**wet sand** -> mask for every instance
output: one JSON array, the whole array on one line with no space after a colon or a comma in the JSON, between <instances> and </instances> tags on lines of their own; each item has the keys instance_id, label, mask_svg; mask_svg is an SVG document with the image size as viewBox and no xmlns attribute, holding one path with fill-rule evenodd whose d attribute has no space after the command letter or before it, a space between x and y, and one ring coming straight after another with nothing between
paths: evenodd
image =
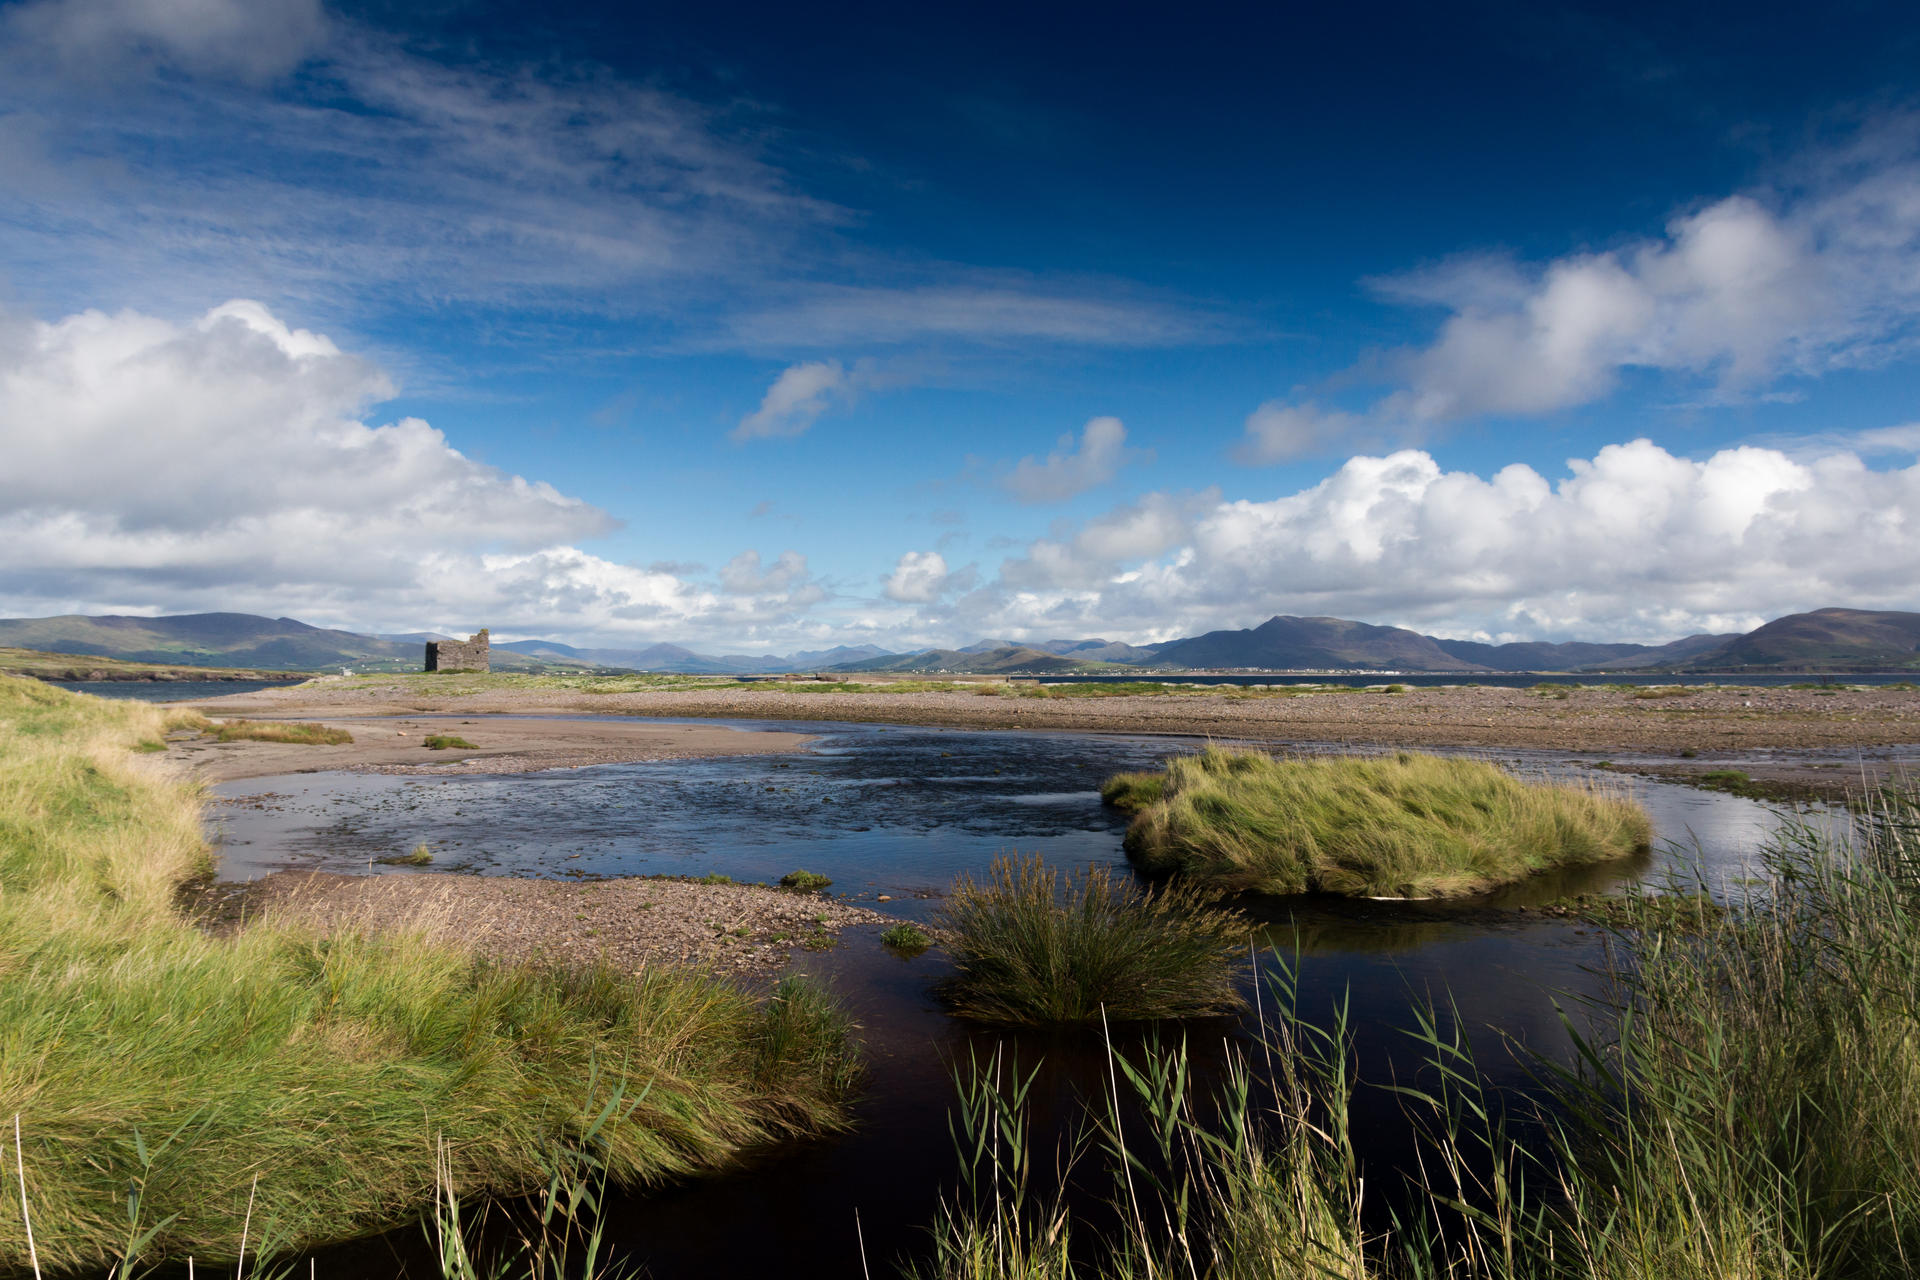
<instances>
[{"instance_id":1,"label":"wet sand","mask_svg":"<svg viewBox=\"0 0 1920 1280\"><path fill-rule=\"evenodd\" d=\"M253 696L238 695L205 703L203 709L217 718L291 719L316 722L352 733L354 742L336 746L246 741L219 743L207 737L177 735L169 745L169 757L184 764L196 778L211 782L330 770L432 775L518 772L648 760L794 752L815 740L802 733L742 731L723 726L654 724L622 720L591 721L531 718L387 718L313 713L314 708L267 716L233 710L227 705ZM454 736L473 743L475 749L429 749L422 744L429 735Z\"/></svg>"}]
</instances>

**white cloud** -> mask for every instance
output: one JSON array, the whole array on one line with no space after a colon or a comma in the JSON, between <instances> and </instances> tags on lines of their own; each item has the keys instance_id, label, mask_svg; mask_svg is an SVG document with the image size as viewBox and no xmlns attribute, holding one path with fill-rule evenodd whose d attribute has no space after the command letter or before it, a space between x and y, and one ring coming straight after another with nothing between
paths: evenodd
<instances>
[{"instance_id":1,"label":"white cloud","mask_svg":"<svg viewBox=\"0 0 1920 1280\"><path fill-rule=\"evenodd\" d=\"M792 630L824 595L798 552L785 552L767 567L751 552L725 566L717 592L668 570L617 564L567 544L611 531L617 522L589 503L465 457L437 430L419 419L369 426L365 413L395 391L383 372L316 333L288 325L258 303L238 300L183 325L134 312L85 312L54 323L0 324L0 585L0 608L13 613L214 610L258 611L365 629L492 625L500 633L751 641Z\"/></svg>"},{"instance_id":2,"label":"white cloud","mask_svg":"<svg viewBox=\"0 0 1920 1280\"><path fill-rule=\"evenodd\" d=\"M1025 503L1059 502L1111 481L1122 467L1132 461L1151 458L1151 452L1127 449L1125 428L1117 417L1093 417L1084 427L1077 447L1071 433L1061 436L1056 449L1043 461L1028 455L1000 478L999 484Z\"/></svg>"},{"instance_id":3,"label":"white cloud","mask_svg":"<svg viewBox=\"0 0 1920 1280\"><path fill-rule=\"evenodd\" d=\"M89 78L125 74L130 65L151 60L195 73L233 76L259 82L291 69L324 42L327 25L320 0L37 0L9 11L0 30L6 37L50 52L68 73Z\"/></svg>"},{"instance_id":4,"label":"white cloud","mask_svg":"<svg viewBox=\"0 0 1920 1280\"><path fill-rule=\"evenodd\" d=\"M1895 608L1920 607L1910 565L1920 562L1920 466L1874 472L1848 451L1801 461L1778 449L1735 447L1692 462L1641 439L1572 461L1558 483L1518 464L1486 477L1444 470L1421 450L1352 458L1318 485L1268 501L1132 504L1066 540L1042 539L1002 567L999 583L966 599L966 628L1020 636L1061 627L1146 638L1252 624L1273 613L1319 614L1404 623L1450 634L1494 633L1600 639L1669 639L1693 630L1749 626L1768 616L1830 604ZM1111 530L1148 529L1137 542L1111 541Z\"/></svg>"},{"instance_id":5,"label":"white cloud","mask_svg":"<svg viewBox=\"0 0 1920 1280\"><path fill-rule=\"evenodd\" d=\"M720 574L722 586L727 592L737 595L761 595L786 592L807 584L810 580L806 557L792 550L783 551L771 566L763 566L758 550L749 550L739 554L722 567Z\"/></svg>"},{"instance_id":6,"label":"white cloud","mask_svg":"<svg viewBox=\"0 0 1920 1280\"><path fill-rule=\"evenodd\" d=\"M1245 420L1243 441L1233 450L1234 459L1248 465L1266 465L1344 445L1350 448L1363 445L1381 434L1380 425L1368 416L1324 409L1315 403L1292 405L1277 400L1263 403Z\"/></svg>"},{"instance_id":7,"label":"white cloud","mask_svg":"<svg viewBox=\"0 0 1920 1280\"><path fill-rule=\"evenodd\" d=\"M1605 251L1574 253L1533 269L1502 258L1462 258L1429 270L1371 283L1385 298L1448 311L1430 345L1392 355L1385 364L1403 385L1359 414L1323 410L1311 403L1269 402L1249 417L1239 457L1249 463L1273 462L1369 432L1405 441L1432 426L1483 415L1537 415L1593 402L1609 395L1627 370L1648 369L1705 381L1723 398L1752 398L1771 382L1885 359L1915 342L1920 280L1920 125L1900 119L1885 123L1848 151L1806 163L1815 176L1797 192L1732 195L1672 218L1663 235Z\"/></svg>"},{"instance_id":8,"label":"white cloud","mask_svg":"<svg viewBox=\"0 0 1920 1280\"><path fill-rule=\"evenodd\" d=\"M801 297L737 317L730 324L733 339L748 347L802 348L949 339L989 343L1028 340L1116 347L1162 346L1212 340L1217 325L1189 308L1135 297L1113 290L1078 289L1010 274L949 268L962 282L889 287L834 285L811 288Z\"/></svg>"},{"instance_id":9,"label":"white cloud","mask_svg":"<svg viewBox=\"0 0 1920 1280\"><path fill-rule=\"evenodd\" d=\"M833 403L849 401L863 380L859 370L850 371L837 361L799 363L784 369L769 387L757 409L743 418L730 434L735 441L803 434Z\"/></svg>"},{"instance_id":10,"label":"white cloud","mask_svg":"<svg viewBox=\"0 0 1920 1280\"><path fill-rule=\"evenodd\" d=\"M885 580L884 593L887 598L903 603L928 603L938 600L949 586L949 571L947 563L941 554L935 551L919 552L909 551L900 556L893 571Z\"/></svg>"}]
</instances>

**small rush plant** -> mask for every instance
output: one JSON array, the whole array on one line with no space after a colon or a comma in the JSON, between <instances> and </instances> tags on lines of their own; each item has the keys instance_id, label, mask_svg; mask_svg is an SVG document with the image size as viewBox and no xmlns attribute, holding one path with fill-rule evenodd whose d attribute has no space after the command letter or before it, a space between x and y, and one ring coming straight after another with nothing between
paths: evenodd
<instances>
[{"instance_id":1,"label":"small rush plant","mask_svg":"<svg viewBox=\"0 0 1920 1280\"><path fill-rule=\"evenodd\" d=\"M1040 1024L1137 1021L1228 1013L1243 1007L1234 974L1246 946L1247 926L1237 914L1218 908L1198 890L1181 885L1148 890L1102 866L1064 876L1036 857L997 857L984 883L963 875L934 921L956 970L937 992L956 1013L987 1023Z\"/></svg>"}]
</instances>

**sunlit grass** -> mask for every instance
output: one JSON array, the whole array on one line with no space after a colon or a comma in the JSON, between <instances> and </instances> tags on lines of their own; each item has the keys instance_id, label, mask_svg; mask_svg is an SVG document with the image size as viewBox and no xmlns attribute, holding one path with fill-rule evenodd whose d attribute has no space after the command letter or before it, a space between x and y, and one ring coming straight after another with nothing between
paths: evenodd
<instances>
[{"instance_id":1,"label":"sunlit grass","mask_svg":"<svg viewBox=\"0 0 1920 1280\"><path fill-rule=\"evenodd\" d=\"M1169 761L1154 798L1151 776L1119 775L1103 791L1109 802L1136 812L1124 844L1134 862L1151 873L1180 873L1221 889L1286 894L1316 891L1351 895L1421 897L1484 891L1555 867L1623 857L1648 848L1652 825L1642 809L1624 796L1593 787L1524 782L1491 762L1404 752L1382 757L1279 758L1257 751L1212 749Z\"/></svg>"},{"instance_id":2,"label":"sunlit grass","mask_svg":"<svg viewBox=\"0 0 1920 1280\"><path fill-rule=\"evenodd\" d=\"M127 747L163 736L181 717L153 704L83 697L21 679L0 678L0 1122L18 1116L37 1257L49 1275L126 1265L130 1205L156 1233L139 1248L149 1258L232 1259L250 1213L255 1250L311 1245L401 1223L433 1204L437 1184L464 1196L518 1194L545 1186L555 1155L587 1139L614 1182L646 1183L724 1166L753 1144L839 1124L851 1068L842 1021L817 993L789 987L767 1006L721 979L673 970L548 969L499 963L409 934L322 936L266 920L223 939L200 932L173 911L177 886L210 868L200 829L201 793ZM29 1266L17 1179L0 1184L0 1273ZM632 1108L604 1117L593 1081L622 1088Z\"/></svg>"}]
</instances>

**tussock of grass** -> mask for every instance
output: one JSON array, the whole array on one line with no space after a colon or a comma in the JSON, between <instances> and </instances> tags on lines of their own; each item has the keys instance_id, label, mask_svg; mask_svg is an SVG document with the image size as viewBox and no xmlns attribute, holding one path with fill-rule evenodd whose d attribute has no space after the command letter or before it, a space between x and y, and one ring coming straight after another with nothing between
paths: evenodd
<instances>
[{"instance_id":1,"label":"tussock of grass","mask_svg":"<svg viewBox=\"0 0 1920 1280\"><path fill-rule=\"evenodd\" d=\"M1482 892L1557 866L1610 860L1648 848L1652 824L1636 803L1591 787L1525 783L1492 763L1404 752L1380 758L1277 759L1262 752L1209 748L1201 754L1168 761L1161 798L1140 806L1124 842L1133 862L1151 873L1182 873L1221 889L1287 894L1315 891L1360 896L1422 897ZM1118 802L1131 803L1144 792L1123 777L1112 780Z\"/></svg>"},{"instance_id":2,"label":"tussock of grass","mask_svg":"<svg viewBox=\"0 0 1920 1280\"><path fill-rule=\"evenodd\" d=\"M461 749L471 750L478 749L477 745L457 735L429 735L423 739L423 747L432 750Z\"/></svg>"},{"instance_id":3,"label":"tussock of grass","mask_svg":"<svg viewBox=\"0 0 1920 1280\"><path fill-rule=\"evenodd\" d=\"M426 842L417 843L408 853L387 856L374 859L378 863L385 865L420 866L430 865L434 860L432 852Z\"/></svg>"},{"instance_id":4,"label":"tussock of grass","mask_svg":"<svg viewBox=\"0 0 1920 1280\"><path fill-rule=\"evenodd\" d=\"M1150 893L1101 866L1065 877L1034 858L996 858L984 884L962 876L934 921L957 970L938 992L957 1013L986 1022L1036 1024L1099 1021L1125 1021L1196 1016L1235 1010L1242 1004L1232 974L1245 945L1246 927L1236 915L1213 907L1196 890L1174 885Z\"/></svg>"},{"instance_id":5,"label":"tussock of grass","mask_svg":"<svg viewBox=\"0 0 1920 1280\"><path fill-rule=\"evenodd\" d=\"M177 884L210 868L200 831L201 794L126 749L180 721L152 704L90 699L21 679L0 678L0 1122L20 1116L25 1174L41 1268L54 1275L121 1264L132 1188L145 1225L159 1224L146 1258L232 1258L253 1195L252 1230L268 1251L338 1239L403 1222L433 1202L438 1140L448 1182L462 1196L527 1192L546 1185L553 1154L587 1140L616 1182L644 1183L726 1165L750 1145L839 1123L848 1069L843 1029L820 996L790 990L766 1007L720 979L675 971L563 971L496 963L410 935L322 937L266 921L223 940L198 932L171 909ZM0 1189L0 1273L24 1272L29 1260L12 1168ZM609 1082L622 1082L631 1110L600 1115Z\"/></svg>"},{"instance_id":6,"label":"tussock of grass","mask_svg":"<svg viewBox=\"0 0 1920 1280\"><path fill-rule=\"evenodd\" d=\"M891 926L882 932L880 940L885 946L910 955L916 955L930 948L931 940L921 929L910 923L904 922Z\"/></svg>"},{"instance_id":7,"label":"tussock of grass","mask_svg":"<svg viewBox=\"0 0 1920 1280\"><path fill-rule=\"evenodd\" d=\"M833 883L830 877L823 874L798 869L782 876L779 883L782 888L805 893L816 893L829 887Z\"/></svg>"},{"instance_id":8,"label":"tussock of grass","mask_svg":"<svg viewBox=\"0 0 1920 1280\"><path fill-rule=\"evenodd\" d=\"M1112 775L1102 784L1101 793L1103 802L1126 813L1136 813L1163 798L1166 779L1164 773L1128 772Z\"/></svg>"},{"instance_id":9,"label":"tussock of grass","mask_svg":"<svg viewBox=\"0 0 1920 1280\"><path fill-rule=\"evenodd\" d=\"M305 745L340 745L353 743L351 732L318 724L270 721L229 720L211 723L208 730L221 743L244 740Z\"/></svg>"}]
</instances>

